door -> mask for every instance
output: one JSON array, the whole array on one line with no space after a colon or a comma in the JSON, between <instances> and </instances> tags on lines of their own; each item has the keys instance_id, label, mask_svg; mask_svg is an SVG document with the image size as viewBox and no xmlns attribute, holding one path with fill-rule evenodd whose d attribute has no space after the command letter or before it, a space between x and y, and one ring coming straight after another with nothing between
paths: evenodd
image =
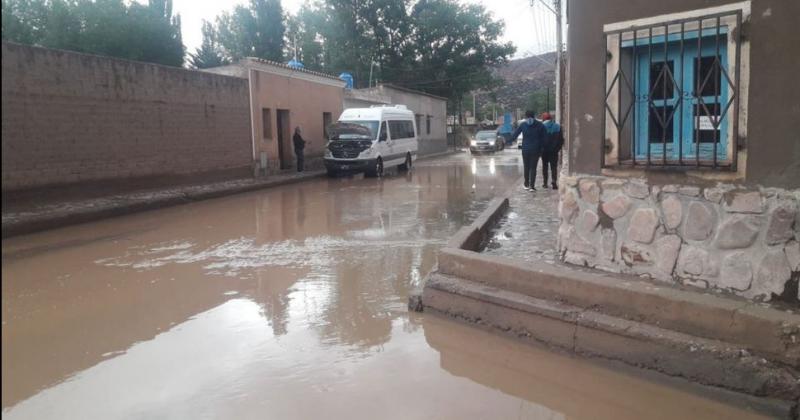
<instances>
[{"instance_id":1,"label":"door","mask_svg":"<svg viewBox=\"0 0 800 420\"><path fill-rule=\"evenodd\" d=\"M276 114L277 118L277 126L278 152L279 166L281 170L287 169L291 167L292 156L290 120L289 121L290 110L278 109Z\"/></svg>"},{"instance_id":2,"label":"door","mask_svg":"<svg viewBox=\"0 0 800 420\"><path fill-rule=\"evenodd\" d=\"M665 152L667 159L693 159L710 160L715 149L719 160L725 158L727 147L727 121L725 114L729 100L728 84L723 75L723 69L727 67L727 52L724 37L718 42L709 38L704 29L702 40L697 41L697 33L686 35L691 41L682 45L670 42L663 48L663 37L654 37L651 51L648 46L640 47L637 54L636 89L636 156L638 160L645 159L649 150L652 159L662 158ZM721 31L721 35L726 35L726 31Z\"/></svg>"},{"instance_id":3,"label":"door","mask_svg":"<svg viewBox=\"0 0 800 420\"><path fill-rule=\"evenodd\" d=\"M386 162L389 158L391 154L391 140L389 136L389 132L386 121L382 121L380 125L379 135L378 138L379 140L377 144L378 146L378 150L384 162L384 167L386 164Z\"/></svg>"}]
</instances>

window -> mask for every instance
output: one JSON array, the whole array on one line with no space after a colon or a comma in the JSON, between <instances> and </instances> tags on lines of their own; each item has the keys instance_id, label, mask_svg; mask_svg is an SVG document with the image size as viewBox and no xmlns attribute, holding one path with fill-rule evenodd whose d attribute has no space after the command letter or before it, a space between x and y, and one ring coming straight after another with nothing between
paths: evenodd
<instances>
[{"instance_id":1,"label":"window","mask_svg":"<svg viewBox=\"0 0 800 420\"><path fill-rule=\"evenodd\" d=\"M380 127L379 136L378 134L378 139L381 139L382 136L386 135L388 139L387 125L385 121L383 122L381 122Z\"/></svg>"},{"instance_id":2,"label":"window","mask_svg":"<svg viewBox=\"0 0 800 420\"><path fill-rule=\"evenodd\" d=\"M323 128L323 134L325 139L328 139L328 127L332 122L332 114L329 112L323 112L323 122L322 120Z\"/></svg>"},{"instance_id":3,"label":"window","mask_svg":"<svg viewBox=\"0 0 800 420\"><path fill-rule=\"evenodd\" d=\"M653 63L650 66L649 83L649 91L653 99L661 100L674 98L675 94L674 78L669 76L674 74L674 60L668 60L666 63L666 70L664 61Z\"/></svg>"},{"instance_id":4,"label":"window","mask_svg":"<svg viewBox=\"0 0 800 420\"><path fill-rule=\"evenodd\" d=\"M430 135L431 133L431 118L433 118L429 115L427 115L426 118L426 134Z\"/></svg>"},{"instance_id":5,"label":"window","mask_svg":"<svg viewBox=\"0 0 800 420\"><path fill-rule=\"evenodd\" d=\"M352 121L339 121L337 125L342 124L354 124L362 126L370 130L372 140L375 139L379 126L379 121L374 121L354 120ZM358 138L361 136L351 133L346 132L343 134L338 134L340 139L351 138ZM386 132L386 128L385 123L380 123L380 128L381 132Z\"/></svg>"},{"instance_id":6,"label":"window","mask_svg":"<svg viewBox=\"0 0 800 420\"><path fill-rule=\"evenodd\" d=\"M417 128L421 127L421 123L422 115L420 114L415 114L415 125Z\"/></svg>"},{"instance_id":7,"label":"window","mask_svg":"<svg viewBox=\"0 0 800 420\"><path fill-rule=\"evenodd\" d=\"M396 139L413 138L415 135L414 130L414 126L412 121L389 121L389 129L392 139Z\"/></svg>"},{"instance_id":8,"label":"window","mask_svg":"<svg viewBox=\"0 0 800 420\"><path fill-rule=\"evenodd\" d=\"M735 10L706 16L679 18L654 24L619 23L619 29L607 30L605 36L607 49L606 92L604 119L605 139L604 167L632 165L637 166L702 167L735 169L738 141L739 102L737 92L739 68L740 31L734 30L742 25L742 10Z\"/></svg>"},{"instance_id":9,"label":"window","mask_svg":"<svg viewBox=\"0 0 800 420\"><path fill-rule=\"evenodd\" d=\"M262 108L262 117L263 139L272 139L271 111L269 108Z\"/></svg>"}]
</instances>

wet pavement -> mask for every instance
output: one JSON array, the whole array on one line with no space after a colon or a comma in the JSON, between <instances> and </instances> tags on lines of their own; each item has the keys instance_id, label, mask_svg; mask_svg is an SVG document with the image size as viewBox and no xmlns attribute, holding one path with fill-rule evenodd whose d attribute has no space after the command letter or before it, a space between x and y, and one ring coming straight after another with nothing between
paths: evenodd
<instances>
[{"instance_id":1,"label":"wet pavement","mask_svg":"<svg viewBox=\"0 0 800 420\"><path fill-rule=\"evenodd\" d=\"M513 185L520 173L517 150L473 159L467 153L419 162L410 174L392 174L380 180L361 178L322 179L90 223L2 241L2 401L4 419L91 418L454 418L747 418L755 415L656 381L646 380L541 350L430 315L407 313L407 295L435 264L436 251L462 226L474 219L494 197Z\"/></svg>"},{"instance_id":2,"label":"wet pavement","mask_svg":"<svg viewBox=\"0 0 800 420\"><path fill-rule=\"evenodd\" d=\"M559 195L557 190L547 189L537 186L537 191L527 191L522 188L523 184L519 183L512 188L512 193L509 200L509 209L506 215L499 220L482 252L491 255L500 255L516 259L527 260L536 259L552 263L557 263L557 237L559 221L558 216L558 207Z\"/></svg>"}]
</instances>

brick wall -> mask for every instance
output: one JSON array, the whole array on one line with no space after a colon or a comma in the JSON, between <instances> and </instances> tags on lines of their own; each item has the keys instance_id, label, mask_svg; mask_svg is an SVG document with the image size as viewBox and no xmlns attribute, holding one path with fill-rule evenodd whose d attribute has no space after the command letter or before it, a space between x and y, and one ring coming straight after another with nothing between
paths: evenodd
<instances>
[{"instance_id":1,"label":"brick wall","mask_svg":"<svg viewBox=\"0 0 800 420\"><path fill-rule=\"evenodd\" d=\"M76 53L3 43L2 48L2 190L7 191L76 183L118 181L149 177L163 180L171 177L215 174L228 176L249 174L252 161L247 80L202 72Z\"/></svg>"}]
</instances>

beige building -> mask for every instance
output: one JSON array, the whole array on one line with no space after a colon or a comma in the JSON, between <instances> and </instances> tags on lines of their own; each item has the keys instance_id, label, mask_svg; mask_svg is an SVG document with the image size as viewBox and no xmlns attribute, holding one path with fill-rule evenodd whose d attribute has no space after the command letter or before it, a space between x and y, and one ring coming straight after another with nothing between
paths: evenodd
<instances>
[{"instance_id":1,"label":"beige building","mask_svg":"<svg viewBox=\"0 0 800 420\"><path fill-rule=\"evenodd\" d=\"M292 68L284 64L256 58L246 58L235 64L205 70L248 79L250 88L250 117L254 167L263 172L265 163L267 173L294 168L296 164L292 138L295 127L301 127L303 136L307 143L305 148L306 168L313 169L320 166L326 142L325 135L325 126L336 120L343 110L343 98L345 82L333 76L308 70Z\"/></svg>"}]
</instances>

